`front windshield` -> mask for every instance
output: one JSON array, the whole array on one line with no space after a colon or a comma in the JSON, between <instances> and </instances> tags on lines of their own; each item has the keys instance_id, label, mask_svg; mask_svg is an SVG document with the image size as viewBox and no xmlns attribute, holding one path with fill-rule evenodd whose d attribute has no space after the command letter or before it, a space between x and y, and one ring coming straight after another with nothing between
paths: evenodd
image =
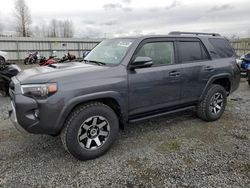
<instances>
[{"instance_id":1,"label":"front windshield","mask_svg":"<svg viewBox=\"0 0 250 188\"><path fill-rule=\"evenodd\" d=\"M132 39L108 39L110 40L105 40L103 41L99 44L86 56L84 60L92 62L101 62L107 64L119 64L122 60L124 57L130 46L134 40Z\"/></svg>"}]
</instances>

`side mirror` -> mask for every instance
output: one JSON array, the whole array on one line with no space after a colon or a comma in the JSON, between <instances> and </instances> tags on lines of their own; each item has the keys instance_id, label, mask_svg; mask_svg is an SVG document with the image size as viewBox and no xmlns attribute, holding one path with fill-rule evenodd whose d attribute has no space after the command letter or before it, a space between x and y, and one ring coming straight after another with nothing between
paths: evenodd
<instances>
[{"instance_id":1,"label":"side mirror","mask_svg":"<svg viewBox=\"0 0 250 188\"><path fill-rule=\"evenodd\" d=\"M138 56L138 58L137 56L131 64L130 63L130 67L131 69L142 68L149 67L153 65L152 58L148 57Z\"/></svg>"}]
</instances>

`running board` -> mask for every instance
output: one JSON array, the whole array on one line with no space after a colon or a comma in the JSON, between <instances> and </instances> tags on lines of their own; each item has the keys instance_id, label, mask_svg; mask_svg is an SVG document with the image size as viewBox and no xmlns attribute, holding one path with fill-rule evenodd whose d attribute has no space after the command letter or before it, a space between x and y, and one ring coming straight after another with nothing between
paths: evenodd
<instances>
[{"instance_id":1,"label":"running board","mask_svg":"<svg viewBox=\"0 0 250 188\"><path fill-rule=\"evenodd\" d=\"M136 122L145 120L158 117L161 116L162 116L174 113L183 111L190 110L195 108L195 106L190 106L186 107L173 110L160 113L146 116L145 117L141 117L129 120L129 123L134 123Z\"/></svg>"}]
</instances>

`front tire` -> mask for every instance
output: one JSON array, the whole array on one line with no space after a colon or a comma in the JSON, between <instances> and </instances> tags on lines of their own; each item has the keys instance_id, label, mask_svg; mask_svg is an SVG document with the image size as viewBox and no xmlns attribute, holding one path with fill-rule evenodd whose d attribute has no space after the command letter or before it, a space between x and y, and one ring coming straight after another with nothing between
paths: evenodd
<instances>
[{"instance_id":1,"label":"front tire","mask_svg":"<svg viewBox=\"0 0 250 188\"><path fill-rule=\"evenodd\" d=\"M95 158L100 156L107 152L111 146L114 142L118 134L119 128L119 123L118 118L114 111L108 106L102 103L98 102L92 102L79 106L70 114L65 123L64 129L61 133L61 139L64 146L67 151L75 157L80 160L86 160Z\"/></svg>"},{"instance_id":2,"label":"front tire","mask_svg":"<svg viewBox=\"0 0 250 188\"><path fill-rule=\"evenodd\" d=\"M214 85L211 85L206 94L204 98L197 106L197 116L201 119L208 122L217 120L221 117L224 112L226 106L227 100L227 94L225 88L220 85L212 84Z\"/></svg>"}]
</instances>

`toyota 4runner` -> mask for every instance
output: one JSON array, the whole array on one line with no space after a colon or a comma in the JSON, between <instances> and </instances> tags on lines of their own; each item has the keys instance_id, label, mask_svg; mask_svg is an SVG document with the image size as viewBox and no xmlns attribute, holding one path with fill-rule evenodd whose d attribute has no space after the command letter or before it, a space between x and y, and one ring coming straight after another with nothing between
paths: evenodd
<instances>
[{"instance_id":1,"label":"toyota 4runner","mask_svg":"<svg viewBox=\"0 0 250 188\"><path fill-rule=\"evenodd\" d=\"M81 160L92 159L105 153L114 142L118 134L119 128L123 128L126 123L134 122L189 109L194 109L198 117L205 121L214 121L221 117L225 109L228 95L239 87L240 71L236 63L234 51L227 40L218 34L205 33L172 32L164 36L147 36L111 39L102 41L86 56L83 62L77 62L61 64L55 64L45 67L38 67L23 71L13 78L10 87L10 93L12 110L10 112L12 121L18 129L37 134L60 135L65 149L75 157Z\"/></svg>"}]
</instances>

